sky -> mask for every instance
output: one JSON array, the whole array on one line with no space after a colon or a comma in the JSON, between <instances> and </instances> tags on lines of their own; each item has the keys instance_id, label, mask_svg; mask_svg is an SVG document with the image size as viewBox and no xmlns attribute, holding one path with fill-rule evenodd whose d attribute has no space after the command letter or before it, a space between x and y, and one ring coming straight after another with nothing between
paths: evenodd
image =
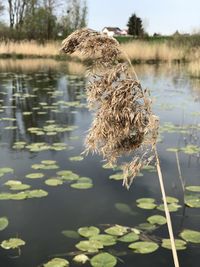
<instances>
[{"instance_id":1,"label":"sky","mask_svg":"<svg viewBox=\"0 0 200 267\"><path fill-rule=\"evenodd\" d=\"M88 8L88 27L97 30L101 30L105 27L118 27L125 30L129 17L135 12L137 16L141 17L144 23L145 29L149 34L157 33L166 34L173 34L177 30L182 33L190 33L194 31L200 30L200 0L87 0Z\"/></svg>"}]
</instances>

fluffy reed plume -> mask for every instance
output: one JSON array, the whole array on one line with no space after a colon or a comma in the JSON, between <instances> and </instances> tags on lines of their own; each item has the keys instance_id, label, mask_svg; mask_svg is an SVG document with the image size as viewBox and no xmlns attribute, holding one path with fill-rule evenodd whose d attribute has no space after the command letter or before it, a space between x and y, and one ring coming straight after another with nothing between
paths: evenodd
<instances>
[{"instance_id":1,"label":"fluffy reed plume","mask_svg":"<svg viewBox=\"0 0 200 267\"><path fill-rule=\"evenodd\" d=\"M133 78L126 63L119 63L117 60L121 53L119 45L115 39L101 34L92 30L82 29L73 33L62 42L62 49L64 52L71 53L78 51L85 54L95 60L95 65L89 75L89 81L87 87L87 96L90 109L95 110L96 114L86 140L86 152L90 151L100 153L110 164L115 163L119 157L126 155L133 155L132 161L123 165L124 177L124 186L129 187L133 179L144 165L148 164L153 159L147 152L147 146L153 147L156 141L158 126L158 118L152 114L151 103L147 90L143 90L139 81Z\"/></svg>"},{"instance_id":2,"label":"fluffy reed plume","mask_svg":"<svg viewBox=\"0 0 200 267\"><path fill-rule=\"evenodd\" d=\"M120 52L119 43L113 38L108 37L104 35L102 35L95 31L90 29L84 29L78 30L74 32L70 35L64 40L63 40L61 49L63 52L71 54L75 52L79 52L85 56L89 57L90 58L95 59L97 65L98 64L109 64L115 61L118 56L119 56Z\"/></svg>"}]
</instances>

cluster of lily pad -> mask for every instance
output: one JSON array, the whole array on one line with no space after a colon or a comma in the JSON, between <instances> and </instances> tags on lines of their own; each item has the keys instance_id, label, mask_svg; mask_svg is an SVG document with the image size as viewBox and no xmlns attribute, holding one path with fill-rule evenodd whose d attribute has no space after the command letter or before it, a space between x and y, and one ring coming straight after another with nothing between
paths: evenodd
<instances>
[{"instance_id":1,"label":"cluster of lily pad","mask_svg":"<svg viewBox=\"0 0 200 267\"><path fill-rule=\"evenodd\" d=\"M137 227L133 228L120 225L112 225L102 229L94 226L82 227L76 231L70 230L63 230L62 233L65 237L81 240L74 246L79 250L68 254L71 255L76 255L72 259L73 262L81 264L90 263L91 266L96 267L112 267L116 266L119 259L117 255L120 254L115 250L109 248L121 243L127 244L127 249L138 254L146 254L153 253L161 247L165 249L171 249L170 239L162 238L153 239ZM179 235L180 239L175 239L176 250L182 250L186 249L188 243L196 244L200 244L200 232L187 229L184 229ZM65 267L70 266L70 261L63 258L54 258L43 264L43 267ZM153 225L164 225L166 221L165 217L158 215L147 217L148 222Z\"/></svg>"}]
</instances>

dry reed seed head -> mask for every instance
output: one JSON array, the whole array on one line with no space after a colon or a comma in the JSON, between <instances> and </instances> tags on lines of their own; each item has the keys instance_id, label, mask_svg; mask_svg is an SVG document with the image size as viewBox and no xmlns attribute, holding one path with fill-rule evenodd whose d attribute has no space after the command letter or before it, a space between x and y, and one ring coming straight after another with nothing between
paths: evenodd
<instances>
[{"instance_id":1,"label":"dry reed seed head","mask_svg":"<svg viewBox=\"0 0 200 267\"><path fill-rule=\"evenodd\" d=\"M133 154L133 158L131 162L125 163L123 167L124 175L124 185L129 187L133 179L144 165L148 164L152 159L148 152L147 146L153 147L156 141L158 129L158 121L157 117L153 115L151 108L151 101L149 98L148 92L144 90L138 80L133 79L129 71L127 64L118 63L116 59L120 53L119 45L117 41L110 37L104 36L97 32L87 29L83 29L75 32L65 39L63 42L62 50L67 53L72 53L76 51L80 51L84 54L93 58L96 62L95 69L89 74L89 81L86 88L89 107L95 111L95 117L85 142L86 148L85 153L92 152L101 154L108 162L115 163L120 156Z\"/></svg>"},{"instance_id":2,"label":"dry reed seed head","mask_svg":"<svg viewBox=\"0 0 200 267\"><path fill-rule=\"evenodd\" d=\"M111 62L113 62L119 57L121 53L120 49L119 44L114 38L110 37L109 37L98 32L90 29L85 28L76 31L70 35L62 42L62 46L61 49L63 52L71 54L75 52L80 52L84 55L98 62L94 63L98 65L100 63L107 65Z\"/></svg>"}]
</instances>

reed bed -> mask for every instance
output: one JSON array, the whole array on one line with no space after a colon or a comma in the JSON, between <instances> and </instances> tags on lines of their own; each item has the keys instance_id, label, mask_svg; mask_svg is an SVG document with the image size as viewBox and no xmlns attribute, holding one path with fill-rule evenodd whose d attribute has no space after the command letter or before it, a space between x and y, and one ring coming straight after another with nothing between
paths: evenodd
<instances>
[{"instance_id":1,"label":"reed bed","mask_svg":"<svg viewBox=\"0 0 200 267\"><path fill-rule=\"evenodd\" d=\"M123 51L125 51L131 61L140 61L144 62L151 61L164 61L169 62L174 61L181 60L185 59L185 50L184 48L176 47L169 46L168 44L164 43L150 43L143 41L133 41L135 42L126 43L121 45Z\"/></svg>"},{"instance_id":2,"label":"reed bed","mask_svg":"<svg viewBox=\"0 0 200 267\"><path fill-rule=\"evenodd\" d=\"M179 45L173 44L166 42L153 42L153 43L146 41L137 40L130 42L121 44L121 49L125 52L132 62L142 62L140 63L148 62L148 63L161 61L170 63L176 61L189 61L187 62L197 61L200 57L200 48L187 45ZM43 45L33 41L29 42L28 41L16 42L9 41L7 42L0 42L0 58L5 56L10 57L26 57L59 58L60 54L59 48L59 43L55 41L49 42ZM85 56L81 55L77 52L70 56L73 60L79 58L80 61L85 60ZM121 57L124 58L124 56Z\"/></svg>"},{"instance_id":3,"label":"reed bed","mask_svg":"<svg viewBox=\"0 0 200 267\"><path fill-rule=\"evenodd\" d=\"M197 60L199 61L190 62L188 66L188 70L191 77L198 78L200 78L200 60Z\"/></svg>"},{"instance_id":4,"label":"reed bed","mask_svg":"<svg viewBox=\"0 0 200 267\"><path fill-rule=\"evenodd\" d=\"M18 42L13 42L9 41L7 42L1 42L0 45L0 55L22 55L25 57L33 57L31 56L40 57L51 57L56 56L59 54L58 49L58 44L55 42L50 42L46 43L43 45L33 41L31 42L26 41Z\"/></svg>"}]
</instances>

